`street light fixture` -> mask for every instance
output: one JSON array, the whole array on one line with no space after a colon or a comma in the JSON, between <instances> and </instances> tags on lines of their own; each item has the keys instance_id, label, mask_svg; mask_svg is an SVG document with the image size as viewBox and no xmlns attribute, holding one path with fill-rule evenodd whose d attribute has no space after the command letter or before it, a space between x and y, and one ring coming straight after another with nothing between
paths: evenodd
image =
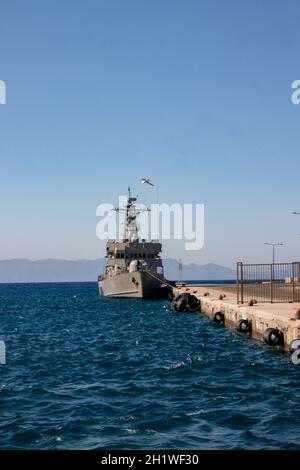
<instances>
[{"instance_id":1,"label":"street light fixture","mask_svg":"<svg viewBox=\"0 0 300 470\"><path fill-rule=\"evenodd\" d=\"M272 263L274 266L275 262L275 246L283 246L283 243L279 242L265 242L265 246L266 245L272 246Z\"/></svg>"}]
</instances>

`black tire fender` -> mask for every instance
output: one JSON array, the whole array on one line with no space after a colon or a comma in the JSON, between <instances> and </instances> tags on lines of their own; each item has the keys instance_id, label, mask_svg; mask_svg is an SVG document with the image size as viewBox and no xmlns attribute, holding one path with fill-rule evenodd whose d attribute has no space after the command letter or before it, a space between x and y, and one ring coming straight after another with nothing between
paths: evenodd
<instances>
[{"instance_id":1,"label":"black tire fender","mask_svg":"<svg viewBox=\"0 0 300 470\"><path fill-rule=\"evenodd\" d=\"M275 346L282 346L284 342L283 333L276 328L267 328L264 333L263 336L264 340L268 345Z\"/></svg>"},{"instance_id":2,"label":"black tire fender","mask_svg":"<svg viewBox=\"0 0 300 470\"><path fill-rule=\"evenodd\" d=\"M296 350L300 349L300 339L295 339L291 341L289 345L289 350L292 355Z\"/></svg>"},{"instance_id":3,"label":"black tire fender","mask_svg":"<svg viewBox=\"0 0 300 470\"><path fill-rule=\"evenodd\" d=\"M213 318L214 322L216 322L218 324L224 324L225 322L225 316L223 312L219 311L215 313L214 312Z\"/></svg>"},{"instance_id":4,"label":"black tire fender","mask_svg":"<svg viewBox=\"0 0 300 470\"><path fill-rule=\"evenodd\" d=\"M192 295L190 294L187 299L188 310L191 312L195 312L199 310L200 304L200 300L194 295Z\"/></svg>"},{"instance_id":5,"label":"black tire fender","mask_svg":"<svg viewBox=\"0 0 300 470\"><path fill-rule=\"evenodd\" d=\"M236 326L237 331L238 331L245 334L251 333L252 329L252 325L250 321L246 319L239 319Z\"/></svg>"},{"instance_id":6,"label":"black tire fender","mask_svg":"<svg viewBox=\"0 0 300 470\"><path fill-rule=\"evenodd\" d=\"M173 300L172 304L172 308L173 310L178 312L182 312L186 311L187 305L187 294L183 293L184 294L180 294Z\"/></svg>"}]
</instances>

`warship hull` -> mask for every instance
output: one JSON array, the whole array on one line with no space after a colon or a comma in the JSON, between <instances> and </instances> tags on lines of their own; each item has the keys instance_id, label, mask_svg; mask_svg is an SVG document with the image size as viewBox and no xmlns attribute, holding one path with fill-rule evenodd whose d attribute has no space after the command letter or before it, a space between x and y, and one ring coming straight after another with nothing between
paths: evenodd
<instances>
[{"instance_id":1,"label":"warship hull","mask_svg":"<svg viewBox=\"0 0 300 470\"><path fill-rule=\"evenodd\" d=\"M167 298L170 291L169 286L165 284L164 278L157 275L154 276L146 271L140 270L132 273L128 272L121 273L114 276L106 277L99 277L98 284L100 294L105 297L124 298L136 298L140 299Z\"/></svg>"}]
</instances>

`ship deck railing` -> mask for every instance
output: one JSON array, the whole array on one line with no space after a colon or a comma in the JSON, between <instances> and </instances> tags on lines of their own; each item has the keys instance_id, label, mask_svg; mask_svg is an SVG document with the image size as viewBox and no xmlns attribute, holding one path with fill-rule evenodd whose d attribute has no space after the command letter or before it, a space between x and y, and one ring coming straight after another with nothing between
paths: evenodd
<instances>
[{"instance_id":1,"label":"ship deck railing","mask_svg":"<svg viewBox=\"0 0 300 470\"><path fill-rule=\"evenodd\" d=\"M143 239L130 243L160 243L160 240L158 239ZM108 238L107 243L126 243L130 241L126 239L119 240L113 239L109 239Z\"/></svg>"}]
</instances>

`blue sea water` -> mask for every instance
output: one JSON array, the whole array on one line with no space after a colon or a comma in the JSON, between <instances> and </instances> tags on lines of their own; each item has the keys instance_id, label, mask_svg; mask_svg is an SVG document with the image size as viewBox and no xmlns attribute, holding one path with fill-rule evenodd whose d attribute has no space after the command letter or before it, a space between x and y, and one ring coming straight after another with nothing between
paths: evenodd
<instances>
[{"instance_id":1,"label":"blue sea water","mask_svg":"<svg viewBox=\"0 0 300 470\"><path fill-rule=\"evenodd\" d=\"M0 285L0 339L5 341L7 350L7 364L0 367L0 449L7 449L209 449L300 449L300 367L293 365L288 356L213 323L200 314L172 314L169 301L146 301L112 300L100 298L95 283L54 284Z\"/></svg>"}]
</instances>

